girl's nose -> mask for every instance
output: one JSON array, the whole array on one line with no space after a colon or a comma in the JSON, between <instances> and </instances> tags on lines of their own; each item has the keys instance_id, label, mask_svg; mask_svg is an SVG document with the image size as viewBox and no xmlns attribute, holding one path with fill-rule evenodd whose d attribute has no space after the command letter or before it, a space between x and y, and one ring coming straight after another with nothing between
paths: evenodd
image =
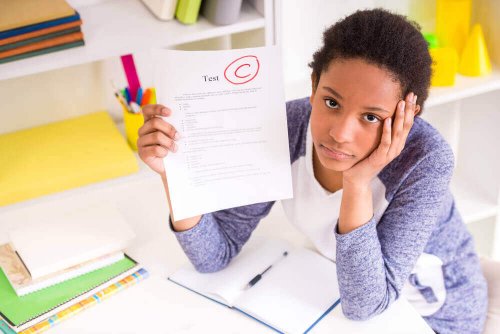
<instances>
[{"instance_id":1,"label":"girl's nose","mask_svg":"<svg viewBox=\"0 0 500 334\"><path fill-rule=\"evenodd\" d=\"M329 135L338 143L345 143L352 142L354 137L355 127L355 120L351 119L348 117L339 117L335 119L330 128Z\"/></svg>"}]
</instances>

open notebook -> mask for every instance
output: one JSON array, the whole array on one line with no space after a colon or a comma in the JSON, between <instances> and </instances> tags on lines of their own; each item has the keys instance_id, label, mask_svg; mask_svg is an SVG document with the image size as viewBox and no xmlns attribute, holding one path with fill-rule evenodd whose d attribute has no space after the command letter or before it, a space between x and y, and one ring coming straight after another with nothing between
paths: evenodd
<instances>
[{"instance_id":1,"label":"open notebook","mask_svg":"<svg viewBox=\"0 0 500 334\"><path fill-rule=\"evenodd\" d=\"M260 322L279 332L294 333L303 333L308 331L325 315L333 309L340 301L335 264L317 253L306 249L293 248L284 241L259 239L251 241L244 246L240 254L224 269L218 272L205 274L197 272L192 265L187 265L170 276L169 280L219 303L242 312ZM261 273L272 264L272 266L253 287L247 288L248 283L257 275ZM283 257L284 252L289 254Z\"/></svg>"}]
</instances>

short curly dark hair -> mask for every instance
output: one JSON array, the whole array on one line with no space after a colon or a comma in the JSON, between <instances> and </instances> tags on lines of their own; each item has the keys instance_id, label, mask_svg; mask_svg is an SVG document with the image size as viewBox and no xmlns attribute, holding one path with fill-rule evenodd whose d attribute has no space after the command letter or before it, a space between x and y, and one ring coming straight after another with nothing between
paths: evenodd
<instances>
[{"instance_id":1,"label":"short curly dark hair","mask_svg":"<svg viewBox=\"0 0 500 334\"><path fill-rule=\"evenodd\" d=\"M383 9L373 9L371 10L360 10L339 21L326 30L323 35L323 46L313 54L313 61L309 64L316 79L314 86L318 84L321 73L327 70L332 60L341 59L359 58L387 70L401 86L401 97L405 97L410 92L414 92L418 97L417 103L422 109L424 103L428 96L431 77L431 66L432 62L427 43L420 31L420 26L415 22L409 20L403 15L395 14Z\"/></svg>"}]
</instances>

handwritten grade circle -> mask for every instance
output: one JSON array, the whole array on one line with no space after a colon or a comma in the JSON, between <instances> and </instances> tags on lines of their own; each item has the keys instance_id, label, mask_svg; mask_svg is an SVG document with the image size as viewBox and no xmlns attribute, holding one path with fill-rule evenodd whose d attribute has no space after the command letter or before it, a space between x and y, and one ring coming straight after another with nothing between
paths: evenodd
<instances>
[{"instance_id":1,"label":"handwritten grade circle","mask_svg":"<svg viewBox=\"0 0 500 334\"><path fill-rule=\"evenodd\" d=\"M224 72L224 77L231 83L236 85L248 83L256 77L258 73L260 68L260 64L258 58L252 55L248 55L239 58L230 63L226 68Z\"/></svg>"}]
</instances>

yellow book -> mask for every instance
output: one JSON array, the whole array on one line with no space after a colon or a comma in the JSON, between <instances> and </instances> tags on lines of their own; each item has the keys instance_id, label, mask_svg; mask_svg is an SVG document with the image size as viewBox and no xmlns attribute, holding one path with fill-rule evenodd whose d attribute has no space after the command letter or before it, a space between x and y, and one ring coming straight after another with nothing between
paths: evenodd
<instances>
[{"instance_id":1,"label":"yellow book","mask_svg":"<svg viewBox=\"0 0 500 334\"><path fill-rule=\"evenodd\" d=\"M0 0L0 31L9 30L60 18L70 16L75 14L74 9L64 0Z\"/></svg>"},{"instance_id":2,"label":"yellow book","mask_svg":"<svg viewBox=\"0 0 500 334\"><path fill-rule=\"evenodd\" d=\"M138 164L134 155L107 112L98 112L71 119L11 133L0 135L0 206L6 205L40 196L49 194L133 173L138 171Z\"/></svg>"}]
</instances>

